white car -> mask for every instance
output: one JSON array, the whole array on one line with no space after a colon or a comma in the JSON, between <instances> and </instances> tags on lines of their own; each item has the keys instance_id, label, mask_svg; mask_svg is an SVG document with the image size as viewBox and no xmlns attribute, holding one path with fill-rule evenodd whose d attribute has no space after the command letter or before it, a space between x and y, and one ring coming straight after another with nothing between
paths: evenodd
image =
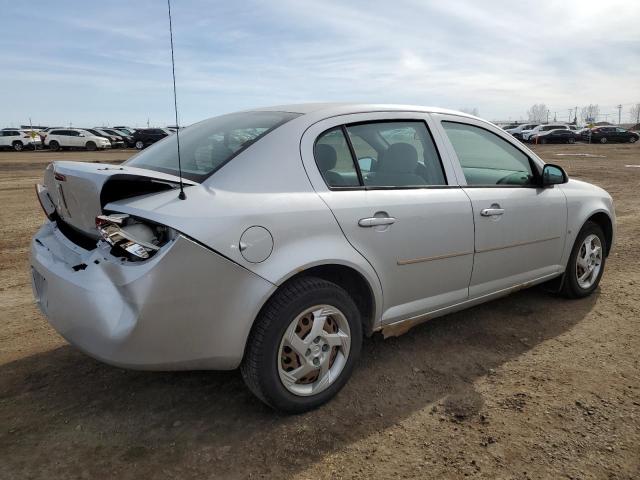
<instances>
[{"instance_id":1,"label":"white car","mask_svg":"<svg viewBox=\"0 0 640 480\"><path fill-rule=\"evenodd\" d=\"M363 337L379 330L385 337L400 335L423 321L478 304L542 282L571 298L586 297L597 288L615 237L615 212L610 194L598 187L568 177L561 167L546 163L512 136L488 122L463 113L434 108L396 105L307 104L275 107L218 116L180 130L181 170L178 166L176 134L161 140L121 165L61 161L48 165L37 194L47 219L31 242L31 273L36 301L54 328L71 343L101 361L135 369L240 369L249 388L261 399L278 410L300 413L328 401L346 383L361 351Z\"/></svg>"},{"instance_id":2,"label":"white car","mask_svg":"<svg viewBox=\"0 0 640 480\"><path fill-rule=\"evenodd\" d=\"M111 142L106 138L97 136L83 129L67 128L50 130L45 137L44 144L52 150L56 151L62 148L74 148L91 150L106 149L111 148Z\"/></svg>"},{"instance_id":3,"label":"white car","mask_svg":"<svg viewBox=\"0 0 640 480\"><path fill-rule=\"evenodd\" d=\"M539 125L534 128L530 130L526 130L522 131L522 141L529 141L531 137L543 131L547 131L563 129L569 129L569 126L562 124L542 124L544 125Z\"/></svg>"},{"instance_id":4,"label":"white car","mask_svg":"<svg viewBox=\"0 0 640 480\"><path fill-rule=\"evenodd\" d=\"M11 148L16 151L21 151L26 148L36 148L42 144L39 136L37 133L18 129L5 129L0 132L0 148Z\"/></svg>"},{"instance_id":5,"label":"white car","mask_svg":"<svg viewBox=\"0 0 640 480\"><path fill-rule=\"evenodd\" d=\"M522 132L526 131L530 131L539 125L538 123L531 123L527 124L523 124L518 126L514 128L504 130L508 133L512 135L516 138L520 140L522 140Z\"/></svg>"}]
</instances>

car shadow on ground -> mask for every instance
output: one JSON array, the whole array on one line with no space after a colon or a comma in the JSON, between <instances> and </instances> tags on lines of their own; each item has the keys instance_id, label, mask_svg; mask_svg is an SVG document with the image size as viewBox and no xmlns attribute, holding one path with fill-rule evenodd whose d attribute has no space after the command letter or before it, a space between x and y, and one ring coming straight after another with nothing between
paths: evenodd
<instances>
[{"instance_id":1,"label":"car shadow on ground","mask_svg":"<svg viewBox=\"0 0 640 480\"><path fill-rule=\"evenodd\" d=\"M482 398L474 389L473 382L499 366L570 330L586 316L595 303L597 295L578 301L568 301L535 288L418 326L402 337L383 340L378 337L366 340L361 361L350 382L331 403L313 412L297 416L280 416L264 406L247 391L238 372L186 372L160 373L128 371L102 364L67 346L0 366L0 451L4 452L0 476L66 478L77 475L134 477L212 475L242 479L250 474L270 476L298 472L325 455L393 425L433 403L447 398L454 413L458 401L463 415L475 415L482 407Z\"/></svg>"}]
</instances>

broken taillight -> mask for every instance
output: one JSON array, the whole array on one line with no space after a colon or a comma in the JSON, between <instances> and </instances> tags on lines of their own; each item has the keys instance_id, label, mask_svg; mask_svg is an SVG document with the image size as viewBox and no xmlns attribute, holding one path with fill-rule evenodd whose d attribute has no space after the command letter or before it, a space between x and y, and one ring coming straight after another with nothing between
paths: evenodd
<instances>
[{"instance_id":1,"label":"broken taillight","mask_svg":"<svg viewBox=\"0 0 640 480\"><path fill-rule=\"evenodd\" d=\"M126 214L98 215L95 220L97 228L103 240L112 246L112 253L118 256L125 256L133 261L145 260L151 257L164 245L173 238L174 232L168 227L144 221Z\"/></svg>"}]
</instances>

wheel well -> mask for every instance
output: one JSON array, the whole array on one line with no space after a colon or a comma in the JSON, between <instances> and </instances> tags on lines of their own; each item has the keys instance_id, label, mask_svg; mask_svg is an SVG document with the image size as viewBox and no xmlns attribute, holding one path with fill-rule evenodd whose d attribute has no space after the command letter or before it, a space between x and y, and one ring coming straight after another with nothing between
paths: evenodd
<instances>
[{"instance_id":1,"label":"wheel well","mask_svg":"<svg viewBox=\"0 0 640 480\"><path fill-rule=\"evenodd\" d=\"M342 265L332 264L312 267L297 274L289 279L285 283L289 282L294 279L306 276L318 277L336 284L343 288L353 299L360 313L364 335L371 335L373 328L374 302L373 293L369 284L365 278L358 272L352 268Z\"/></svg>"},{"instance_id":2,"label":"wheel well","mask_svg":"<svg viewBox=\"0 0 640 480\"><path fill-rule=\"evenodd\" d=\"M608 215L602 212L598 212L587 220L595 223L599 225L602 229L605 235L606 245L606 255L608 256L609 252L611 248L613 237L613 229L612 222Z\"/></svg>"}]
</instances>

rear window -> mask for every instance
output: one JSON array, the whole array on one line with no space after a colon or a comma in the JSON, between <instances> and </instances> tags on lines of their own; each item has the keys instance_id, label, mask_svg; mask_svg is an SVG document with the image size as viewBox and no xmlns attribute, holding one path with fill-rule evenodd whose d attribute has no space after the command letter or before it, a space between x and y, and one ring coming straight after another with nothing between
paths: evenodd
<instances>
[{"instance_id":1,"label":"rear window","mask_svg":"<svg viewBox=\"0 0 640 480\"><path fill-rule=\"evenodd\" d=\"M179 131L181 159L183 177L198 182L202 182L234 157L277 127L300 115L299 113L264 111L228 114L203 121ZM177 136L174 133L128 160L125 165L178 175Z\"/></svg>"}]
</instances>

